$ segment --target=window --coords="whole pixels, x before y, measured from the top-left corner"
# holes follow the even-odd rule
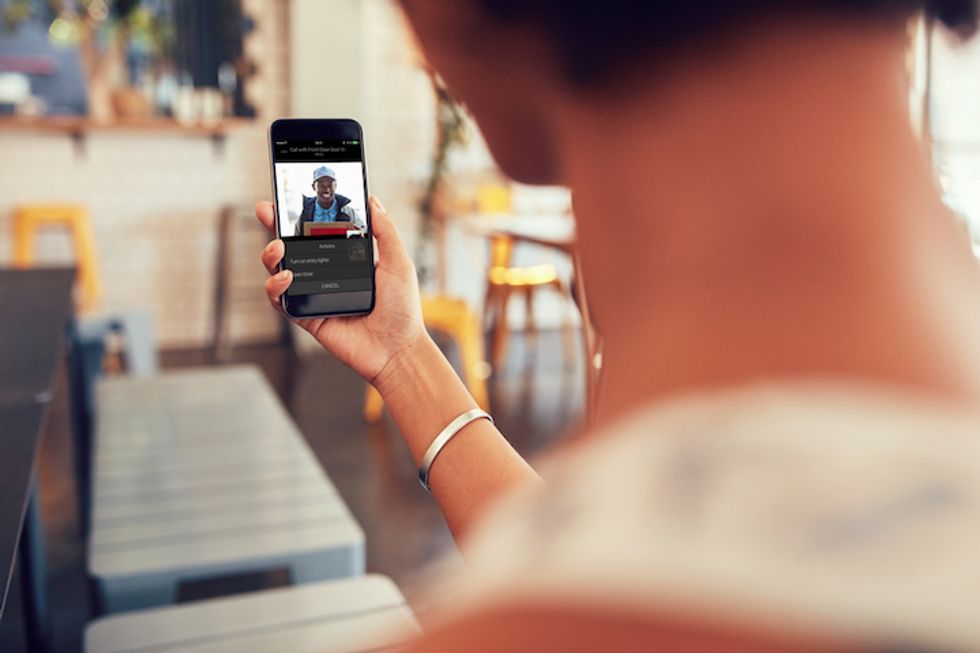
[[[931,36],[931,47],[927,47],[929,72],[926,93],[928,134],[932,147],[935,166],[948,205],[960,215],[970,229],[975,245],[980,244],[980,39],[975,38],[965,43],[937,28]]]

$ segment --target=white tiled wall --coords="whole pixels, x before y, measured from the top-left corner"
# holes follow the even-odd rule
[[[436,133],[433,92],[428,77],[421,68],[419,54],[413,50],[408,29],[400,12],[391,1],[384,0],[368,0],[365,4],[365,40],[369,45],[364,50],[365,89],[364,106],[365,129],[372,137],[366,137],[372,185],[390,214],[396,217],[403,239],[411,252],[415,254],[418,229],[418,202],[430,172]]]
[[[0,265],[10,261],[10,213],[17,204],[36,202],[69,202],[85,205],[91,213],[105,292],[102,307],[105,311],[142,306],[152,310],[161,347],[199,346],[210,338],[217,214],[220,207],[230,202],[250,205],[271,195],[265,129],[271,118],[288,113],[287,0],[244,0],[245,11],[254,17],[257,28],[246,40],[246,50],[260,67],[246,91],[261,114],[255,122],[232,131],[220,153],[207,138],[161,133],[90,133],[79,155],[68,136],[36,132],[0,131]],[[232,319],[233,333],[240,339],[264,339],[277,334],[277,320],[261,302],[242,302]],[[260,299],[262,274],[256,258],[264,236],[253,229],[236,244],[236,263],[245,276],[256,278],[255,293]],[[54,262],[70,260],[72,253],[66,238],[52,233],[41,238],[41,260]]]
[[[390,215],[398,222],[403,239],[413,252],[417,227],[417,203],[420,190],[428,177],[435,135],[433,96],[429,81],[412,46],[407,28],[399,10],[391,0],[293,0],[290,68],[296,82],[291,90],[292,110],[297,116],[350,117],[357,119],[364,128],[370,191],[382,199]],[[336,38],[324,39],[322,26],[331,21],[344,23],[347,30]]]

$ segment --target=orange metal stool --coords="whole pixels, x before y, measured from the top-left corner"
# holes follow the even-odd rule
[[[66,229],[72,237],[78,270],[78,287],[76,291],[76,302],[81,312],[89,312],[96,307],[102,295],[102,286],[97,264],[94,238],[88,214],[83,206],[68,204],[32,204],[16,207],[13,217],[13,264],[18,267],[30,267],[36,264],[36,236],[39,229],[52,227]]]
[[[485,410],[489,410],[489,401],[486,383],[489,368],[484,358],[482,335],[479,318],[465,301],[443,296],[423,296],[422,301],[423,319],[427,328],[447,335],[454,341],[460,353],[464,382],[479,406]],[[368,385],[365,397],[364,418],[368,423],[375,423],[381,419],[384,406],[382,397],[373,386]]]

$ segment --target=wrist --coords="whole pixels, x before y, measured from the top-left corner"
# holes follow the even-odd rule
[[[426,361],[430,360],[433,354],[441,355],[436,345],[424,328],[421,333],[409,343],[394,353],[370,382],[379,392],[384,397],[408,378],[417,370],[422,369],[426,366]]]

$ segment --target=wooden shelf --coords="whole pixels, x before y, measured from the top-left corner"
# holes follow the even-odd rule
[[[171,135],[210,139],[215,153],[220,157],[224,151],[224,145],[228,132],[235,128],[254,124],[254,120],[242,118],[227,119],[215,124],[185,124],[171,118],[156,117],[140,119],[120,119],[107,123],[97,122],[85,117],[68,116],[31,118],[12,116],[0,116],[0,133],[14,131],[29,131],[68,136],[74,142],[76,155],[80,157],[84,156],[86,151],[86,138],[91,134],[128,134],[154,136]]]
[[[183,124],[171,118],[158,117],[139,119],[120,119],[107,123],[97,122],[85,117],[59,116],[32,118],[9,116],[1,116],[0,121],[0,131],[27,130],[60,133],[77,136],[93,133],[115,133],[122,132],[156,134],[154,133],[181,134],[190,136],[221,137],[233,128],[246,125],[255,121],[239,118],[226,119],[216,124]]]

